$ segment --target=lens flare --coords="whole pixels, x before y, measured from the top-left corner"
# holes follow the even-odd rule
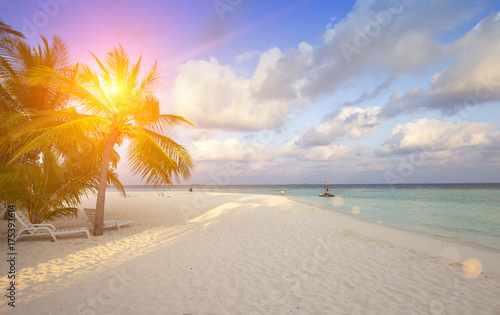
[[[463,262],[463,271],[466,276],[470,278],[477,278],[482,272],[482,268],[483,270],[482,264],[479,260],[474,258],[470,258]]]
[[[351,209],[351,213],[355,215],[358,215],[360,212],[360,207],[358,206],[353,206]]]
[[[332,203],[334,207],[341,207],[343,205],[344,201],[342,197],[340,196],[336,196],[332,198]]]

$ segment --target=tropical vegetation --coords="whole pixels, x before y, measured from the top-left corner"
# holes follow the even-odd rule
[[[0,198],[4,200],[16,199],[18,206],[28,212],[32,221],[49,220],[62,215],[74,215],[81,195],[90,192],[97,192],[96,215],[94,235],[103,235],[103,228],[106,187],[111,183],[123,189],[114,172],[120,157],[114,148],[128,141],[128,159],[132,172],[140,174],[147,184],[155,186],[172,185],[174,180],[187,179],[193,170],[193,164],[187,149],[164,134],[173,127],[182,124],[192,125],[185,118],[176,115],[160,114],[159,99],[154,93],[160,78],[156,64],[141,78],[141,58],[134,64],[120,45],[107,54],[103,61],[94,56],[100,72],[93,71],[88,65],[72,64],[69,60],[69,53],[63,41],[56,37],[50,43],[42,36],[43,45],[31,47],[20,37],[9,33],[2,42],[2,51],[0,113],[4,122],[0,130],[0,152],[4,157],[0,173]],[[8,189],[9,178],[17,189]],[[38,198],[46,201],[31,202]]]

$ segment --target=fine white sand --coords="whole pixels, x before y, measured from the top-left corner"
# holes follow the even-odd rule
[[[88,238],[81,236],[60,237],[56,243],[47,238],[23,238],[16,243],[16,308],[9,307],[4,296],[0,301],[0,314],[500,314],[500,253],[367,223],[348,216],[299,203],[281,196],[210,193],[167,192],[163,197],[154,192],[134,192],[134,197],[121,198],[117,193],[107,193],[105,218],[135,220],[135,227],[124,227],[120,230],[106,230],[104,236]],[[0,265],[0,288],[5,295],[11,281],[7,277],[7,222],[1,220]],[[62,219],[55,222],[56,227],[92,226],[82,211],[77,220]],[[94,198],[84,202],[81,207],[95,207]]]

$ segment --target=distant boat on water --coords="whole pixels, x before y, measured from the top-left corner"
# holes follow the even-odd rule
[[[318,195],[320,196],[318,197],[335,197],[335,195],[333,194],[327,193],[323,193]]]
[[[324,193],[320,194],[319,193],[319,197],[333,197],[336,195],[328,193],[329,189],[328,191],[327,181],[325,181],[324,189]]]

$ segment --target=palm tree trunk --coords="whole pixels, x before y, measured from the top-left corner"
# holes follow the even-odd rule
[[[113,149],[119,135],[118,131],[116,129],[112,129],[104,150],[101,163],[96,206],[96,211],[93,236],[99,236],[103,235],[104,210],[105,202],[105,197],[107,185],[107,175]]]

